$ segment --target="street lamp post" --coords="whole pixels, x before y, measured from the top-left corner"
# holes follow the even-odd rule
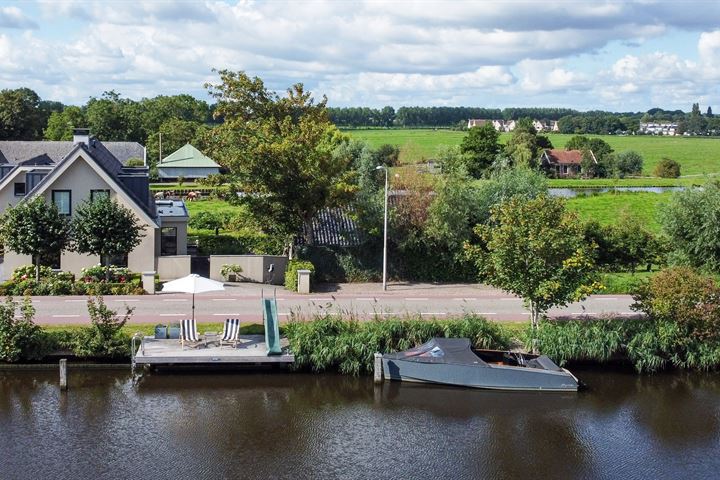
[[[387,291],[387,246],[388,224],[388,167],[381,165],[376,167],[376,170],[381,170],[381,169],[385,171],[384,208],[384,229],[383,252],[383,291]]]

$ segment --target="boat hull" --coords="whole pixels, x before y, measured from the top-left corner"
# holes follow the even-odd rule
[[[383,357],[383,373],[386,379],[460,386],[473,388],[499,390],[542,391],[556,391],[565,392],[578,390],[578,381],[571,373],[564,369],[556,371],[535,368],[492,365],[460,364],[442,363],[428,363]]]

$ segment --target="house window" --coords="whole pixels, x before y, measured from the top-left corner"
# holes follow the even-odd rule
[[[46,266],[55,269],[61,269],[61,252],[57,252],[42,256],[39,260],[40,265]]]
[[[96,190],[91,190],[90,193],[90,198],[91,202],[95,201],[97,199],[105,198],[109,198],[111,192],[107,189],[98,189]]]
[[[566,174],[568,173],[568,168],[567,166],[563,166],[563,173]]]
[[[123,267],[128,268],[128,253],[119,255],[101,255],[101,264],[103,265],[119,267]]]
[[[177,255],[177,227],[163,227],[161,230],[161,256]]]
[[[14,195],[17,196],[25,196],[26,192],[26,184],[23,182],[15,182],[14,185]]]
[[[52,190],[52,201],[56,206],[60,214],[69,216],[71,213],[71,190]]]

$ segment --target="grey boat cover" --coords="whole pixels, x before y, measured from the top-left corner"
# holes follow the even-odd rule
[[[424,363],[440,363],[463,364],[488,365],[485,362],[472,352],[469,338],[445,338],[437,337],[417,347],[405,351],[392,354],[386,354],[385,357],[400,360]]]

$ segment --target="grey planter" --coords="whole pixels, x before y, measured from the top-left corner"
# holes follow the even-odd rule
[[[168,338],[167,335],[168,334],[167,327],[164,325],[156,325],[155,330],[155,339],[164,339]]]

